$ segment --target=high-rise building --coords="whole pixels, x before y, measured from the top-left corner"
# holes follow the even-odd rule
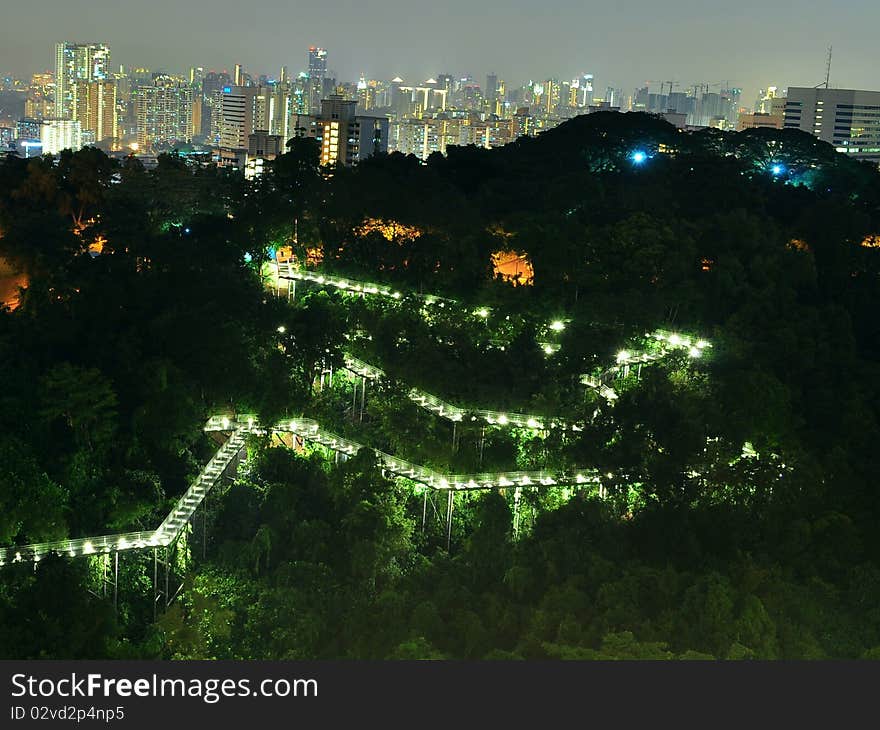
[[[13,144],[16,138],[15,133],[15,127],[10,126],[3,124],[5,125],[0,125],[0,154],[5,154],[7,151]]]
[[[55,45],[55,118],[72,119],[73,107],[73,84],[77,81],[89,81],[104,80],[110,77],[110,50],[107,45],[99,43],[80,43],[60,42]]]
[[[535,132],[534,118],[530,115],[528,107],[519,107],[513,117],[514,128],[513,133],[514,138],[525,136],[533,136]]]
[[[789,87],[784,110],[784,128],[795,128],[809,133],[831,144],[840,152],[850,155],[854,158],[880,164],[880,91],[871,91],[825,88]]]
[[[262,175],[266,167],[265,163],[274,159],[283,152],[283,141],[281,135],[272,135],[263,130],[258,130],[248,136],[248,149],[244,172],[247,179],[253,179]]]
[[[110,147],[115,146],[113,141],[118,136],[117,127],[117,106],[116,85],[113,80],[99,80],[93,81],[77,80],[72,84],[73,94],[72,118],[80,123],[81,134],[88,135],[89,141],[96,142],[111,141]]]
[[[44,73],[36,73],[32,75],[25,103],[25,116],[40,119],[54,117],[55,95],[55,85],[54,74],[46,72]]]
[[[158,144],[169,144],[191,141],[193,136],[193,92],[191,87],[178,79],[165,75],[157,75],[153,80],[152,84],[139,87],[136,102],[137,132],[137,142],[141,149],[145,150]]]
[[[491,114],[496,113],[496,103],[498,96],[498,77],[494,74],[488,74],[486,78],[486,84],[484,92],[484,96],[487,103],[488,111]]]
[[[80,121],[69,119],[52,119],[45,120],[40,129],[40,136],[43,154],[57,154],[66,149],[77,150],[81,147]]]
[[[778,87],[774,86],[768,86],[767,89],[760,89],[758,97],[754,105],[754,112],[757,114],[767,114],[771,113],[770,105],[773,100],[780,96]]]
[[[309,114],[318,114],[321,109],[321,102],[324,92],[324,84],[327,74],[327,51],[322,48],[311,46],[308,52],[309,98]]]
[[[41,139],[41,133],[42,121],[32,118],[21,118],[16,123],[16,139],[33,140],[37,140]]]
[[[321,165],[333,165],[339,163],[350,166],[374,154],[387,152],[388,144],[389,121],[387,117],[358,116],[356,113],[357,101],[346,99],[339,95],[333,95],[328,99],[322,100],[321,115],[298,115],[294,126],[295,136],[316,138],[321,146]]]
[[[220,146],[221,150],[246,152],[248,148],[248,138],[255,130],[254,124],[256,100],[258,87],[232,86],[223,87],[220,97],[219,118]]]

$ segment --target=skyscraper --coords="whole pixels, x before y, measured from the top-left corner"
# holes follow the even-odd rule
[[[496,104],[498,93],[498,77],[494,74],[490,74],[486,76],[485,97],[489,113],[492,114],[496,113]]]
[[[113,80],[77,80],[72,85],[73,94],[72,118],[79,122],[83,143],[94,143],[108,140],[113,141],[117,136],[117,100],[116,85]]]
[[[246,161],[249,136],[255,132],[254,124],[258,92],[258,87],[225,86],[220,94],[219,115],[219,129],[220,157],[222,163],[242,167]]]
[[[55,52],[55,117],[60,118],[71,119],[73,111],[73,84],[77,81],[89,81],[104,80],[110,78],[109,64],[111,51],[107,45],[99,43],[72,43],[64,41],[56,43]]]
[[[189,142],[193,135],[193,92],[191,87],[175,78],[158,74],[151,85],[140,86],[136,101],[137,141],[142,150],[160,143]]]
[[[316,115],[321,109],[321,101],[324,89],[324,81],[326,77],[327,69],[327,50],[313,46],[309,48],[308,57],[309,89],[310,89],[309,104],[309,112]]]

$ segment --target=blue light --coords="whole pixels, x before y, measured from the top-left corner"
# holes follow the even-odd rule
[[[245,263],[251,263],[253,259],[252,255],[250,253],[246,252],[244,255],[244,259]]]
[[[636,151],[631,154],[631,159],[633,163],[638,165],[644,163],[647,159],[647,154],[643,151]]]
[[[775,164],[771,166],[771,171],[774,176],[777,176],[783,173],[785,168],[779,164]]]
[[[189,234],[191,231],[192,230],[188,227],[184,228],[184,234]]]

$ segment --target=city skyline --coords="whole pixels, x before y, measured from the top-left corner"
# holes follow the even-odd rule
[[[607,85],[630,90],[650,82],[679,81],[684,89],[689,83],[728,83],[743,89],[746,101],[767,85],[811,86],[824,82],[827,47],[834,46],[831,86],[868,89],[878,88],[872,59],[880,60],[870,29],[880,20],[880,8],[864,2],[850,3],[846,9],[829,7],[805,9],[795,17],[786,16],[787,7],[777,3],[701,6],[699,15],[683,1],[654,8],[636,0],[613,7],[584,7],[560,0],[537,7],[519,1],[458,11],[458,0],[444,6],[443,14],[427,4],[387,0],[350,24],[340,22],[340,17],[351,18],[351,8],[338,0],[298,10],[294,18],[278,0],[256,0],[247,17],[274,19],[271,23],[228,22],[230,4],[225,0],[190,3],[186,19],[179,18],[179,8],[166,0],[154,1],[150,15],[103,1],[87,3],[77,0],[55,9],[51,25],[34,17],[38,10],[25,7],[17,11],[20,31],[5,41],[0,56],[0,73],[23,77],[48,69],[54,44],[58,39],[103,41],[113,48],[112,63],[180,73],[192,66],[232,70],[237,62],[252,73],[273,75],[284,65],[293,73],[307,69],[306,49],[313,44],[328,49],[328,73],[340,80],[355,80],[362,74],[375,79],[426,79],[439,73],[471,74],[481,86],[486,74],[495,73],[510,84],[593,73],[601,89]],[[503,34],[496,31],[501,19],[505,19]]]

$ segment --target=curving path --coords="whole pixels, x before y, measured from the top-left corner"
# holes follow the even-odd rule
[[[268,429],[260,426],[253,417],[215,416],[206,423],[205,431],[231,433],[157,529],[36,543],[0,549],[0,566],[20,562],[37,563],[50,554],[78,557],[171,546],[177,540],[197,509],[244,447],[248,435],[287,432],[345,455],[353,455],[366,446],[323,429],[318,422],[310,419],[285,420]],[[432,489],[446,491],[450,496],[458,491],[593,484],[599,484],[599,473],[594,469],[577,469],[565,472],[533,471],[463,474],[444,474],[371,448],[385,472],[420,483]],[[430,412],[454,422],[468,418],[495,426],[542,429],[553,428],[581,430],[581,423],[518,412],[465,409],[425,391],[411,388],[409,398]],[[620,351],[613,366],[596,375],[586,375],[580,380],[610,401],[618,396],[607,383],[636,366],[658,360],[676,350],[685,349],[691,357],[700,357],[710,343],[687,336],[659,330],[649,335],[661,345],[656,351]],[[309,281],[354,293],[382,295],[400,300],[402,293],[391,288],[338,277],[296,270],[288,264],[278,264],[278,279]],[[384,377],[384,371],[354,357],[346,356],[346,368],[359,376],[373,380]],[[451,300],[429,295],[419,295],[428,303],[443,306]]]
[[[318,422],[311,419],[294,419],[282,421],[269,429],[261,427],[253,417],[243,416],[233,417],[218,416],[210,418],[205,427],[206,432],[231,432],[231,436],[216,453],[156,530],[104,535],[31,544],[0,549],[0,564],[24,562],[36,563],[50,554],[78,557],[169,546],[178,538],[196,510],[233,460],[243,450],[248,435],[287,432],[350,457],[366,446],[321,428]],[[594,484],[599,484],[599,474],[594,470],[576,470],[564,472],[553,472],[547,470],[465,474],[444,474],[371,448],[375,453],[384,471],[422,484],[432,489],[450,492],[459,491]]]

